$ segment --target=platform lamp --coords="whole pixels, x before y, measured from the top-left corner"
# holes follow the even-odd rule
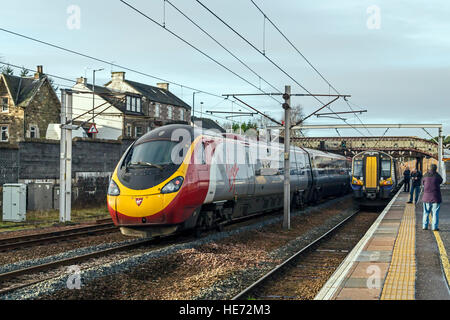
[[[93,72],[93,84],[92,89],[93,93],[92,116],[92,120],[95,125],[95,73],[99,71],[103,71],[105,69],[101,68],[99,69],[94,69]],[[92,134],[92,138],[94,138],[94,134]]]

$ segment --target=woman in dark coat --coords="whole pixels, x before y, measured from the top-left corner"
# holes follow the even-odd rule
[[[422,199],[423,205],[423,229],[426,230],[428,229],[428,225],[429,219],[428,217],[431,212],[433,213],[432,224],[432,230],[438,230],[439,214],[440,206],[442,199],[440,188],[440,184],[444,181],[437,171],[437,166],[434,164],[432,164],[429,171],[424,175],[423,180],[424,191]]]

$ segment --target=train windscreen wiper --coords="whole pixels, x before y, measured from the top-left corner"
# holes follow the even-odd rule
[[[159,165],[150,163],[151,162],[140,161],[136,161],[138,162],[131,162],[127,165],[130,166],[140,166],[155,167],[161,170],[163,170],[163,167]]]

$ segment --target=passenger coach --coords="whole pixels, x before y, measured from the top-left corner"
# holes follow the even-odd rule
[[[121,158],[112,176],[109,187],[107,201],[109,210],[114,223],[121,228],[122,233],[131,235],[150,236],[169,234],[180,230],[193,229],[197,232],[221,226],[231,220],[279,209],[283,207],[284,156],[284,146],[280,144],[246,139],[239,135],[217,133],[206,131],[186,125],[167,125],[151,131],[134,142]],[[290,153],[290,175],[292,207],[302,207],[305,203],[318,201],[323,197],[341,195],[350,192],[350,161],[339,155],[313,150],[292,147]]]

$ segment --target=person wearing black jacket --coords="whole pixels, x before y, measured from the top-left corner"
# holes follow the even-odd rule
[[[404,192],[409,192],[410,190],[410,183],[411,173],[408,166],[407,168],[406,166],[406,170],[404,172]]]
[[[417,203],[419,198],[421,183],[422,178],[422,174],[420,170],[416,169],[414,169],[411,175],[412,185],[411,184],[410,198],[408,203],[412,203],[414,194],[415,192],[415,202],[413,203]]]

